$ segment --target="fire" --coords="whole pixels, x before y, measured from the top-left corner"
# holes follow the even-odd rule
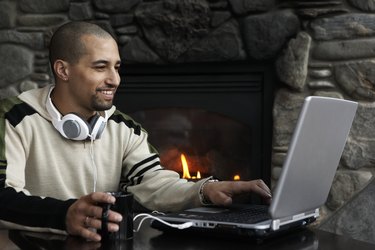
[[[187,179],[201,179],[201,175],[199,171],[198,170],[196,176],[191,176],[189,170],[188,164],[186,158],[184,154],[181,154],[181,160],[183,172],[183,174],[182,178]]]
[[[235,175],[233,178],[233,180],[238,181],[240,180],[240,175]]]

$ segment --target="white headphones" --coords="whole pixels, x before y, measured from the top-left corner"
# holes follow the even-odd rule
[[[60,113],[52,103],[50,95],[54,87],[51,87],[47,98],[46,105],[47,110],[51,117],[53,126],[57,129],[64,138],[75,140],[85,140],[89,138],[94,140],[100,138],[103,132],[107,122],[108,118],[107,112],[105,110],[105,118],[97,114],[91,119],[89,123],[77,115],[73,113],[69,113],[62,117]]]

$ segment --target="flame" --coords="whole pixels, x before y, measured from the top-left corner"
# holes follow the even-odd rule
[[[197,179],[199,179],[201,178],[201,175],[199,171],[197,171],[197,177],[196,175]]]
[[[189,179],[191,178],[187,162],[186,158],[184,154],[181,154],[181,161],[183,170],[183,174],[182,178]]]
[[[240,175],[235,175],[233,178],[233,180],[238,181],[240,180]]]
[[[182,178],[187,179],[201,179],[201,175],[199,171],[197,171],[197,175],[195,176],[191,176],[189,170],[188,164],[186,158],[184,154],[181,154],[180,158],[181,158],[182,167],[183,171],[183,175]]]

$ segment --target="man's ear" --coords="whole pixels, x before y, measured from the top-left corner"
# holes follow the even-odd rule
[[[56,60],[54,63],[54,70],[57,77],[64,81],[68,81],[69,80],[69,76],[68,63],[66,61],[60,60]]]

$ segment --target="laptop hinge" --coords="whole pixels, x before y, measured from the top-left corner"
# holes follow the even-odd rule
[[[275,230],[273,231],[279,230],[280,226],[302,220],[308,218],[314,217],[315,218],[319,217],[319,208],[318,208],[313,211],[309,213],[303,213],[295,215],[286,219],[280,219],[272,220],[271,225],[272,230]]]

